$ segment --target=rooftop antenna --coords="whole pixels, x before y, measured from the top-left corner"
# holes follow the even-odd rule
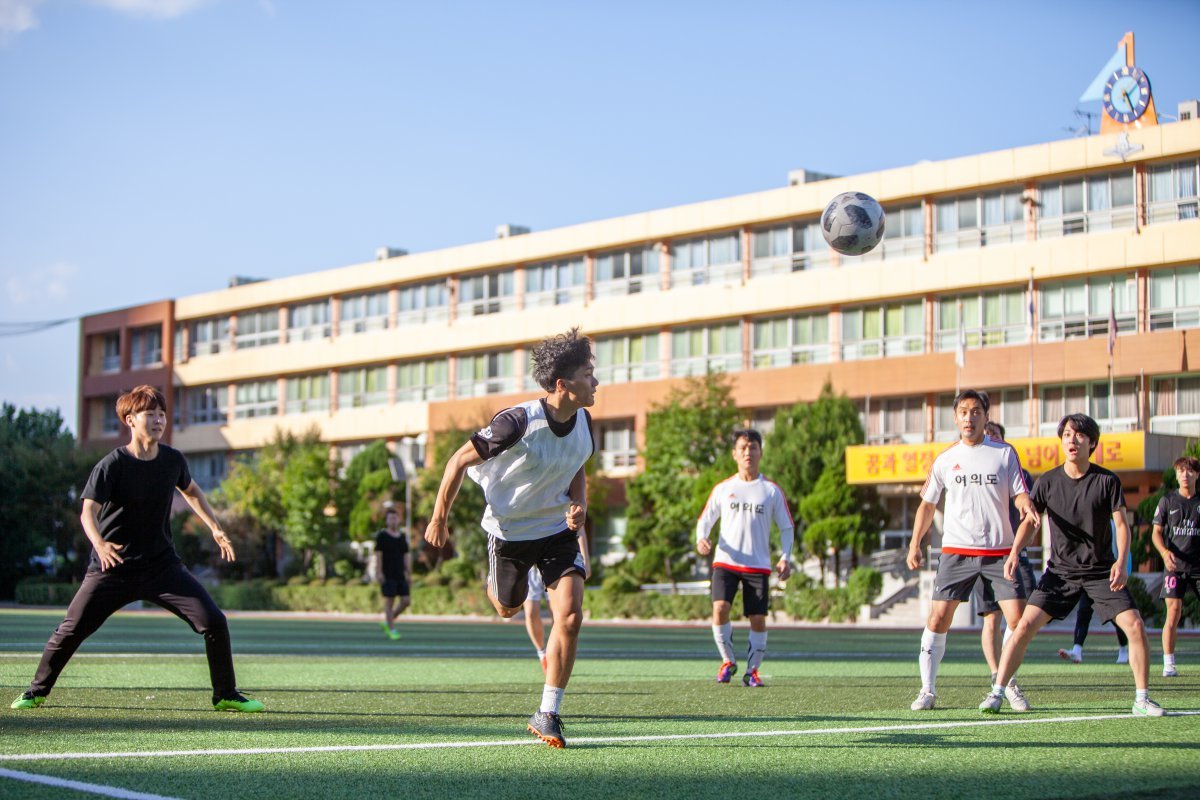
[[[1087,136],[1092,135],[1092,120],[1100,115],[1098,112],[1090,112],[1077,108],[1073,111],[1076,118],[1076,125],[1072,127],[1064,127],[1063,130],[1070,132],[1076,137]]]

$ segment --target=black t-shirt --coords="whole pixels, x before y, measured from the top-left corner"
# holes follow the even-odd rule
[[[511,407],[503,410],[494,416],[489,426],[471,436],[470,440],[476,451],[485,461],[493,458],[516,444],[522,437],[527,429],[528,421],[525,409],[520,407]],[[543,398],[541,401],[549,429],[559,438],[565,437],[572,432],[576,423],[577,415],[573,415],[565,423],[554,420]],[[590,431],[592,422],[589,412],[584,408],[584,416]],[[595,442],[593,434],[593,454],[595,451]]]
[[[1069,477],[1061,465],[1042,475],[1035,484],[1030,496],[1035,508],[1049,518],[1052,556],[1046,567],[1061,576],[1075,578],[1092,578],[1107,577],[1115,561],[1112,526],[1113,513],[1125,506],[1120,480],[1113,472],[1091,463],[1087,472],[1077,480]]]
[[[1160,499],[1152,523],[1162,526],[1164,540],[1168,550],[1174,554],[1181,563],[1181,571],[1194,572],[1200,571],[1200,496],[1194,495],[1190,498],[1185,498],[1177,491],[1173,491]]]
[[[175,490],[188,488],[192,481],[186,458],[177,450],[159,443],[157,456],[151,460],[141,460],[133,456],[123,447],[113,450],[94,467],[81,496],[100,504],[98,516],[99,532],[105,541],[125,545],[119,554],[123,561],[114,568],[135,568],[165,559],[178,560],[171,538],[169,522]],[[98,566],[100,562],[93,550],[90,563]]]
[[[411,550],[406,535],[403,531],[397,536],[393,536],[386,530],[380,530],[375,538],[376,552],[382,555],[383,580],[395,580],[405,576],[404,556]]]

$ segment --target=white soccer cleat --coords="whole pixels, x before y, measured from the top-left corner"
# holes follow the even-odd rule
[[[1144,700],[1138,700],[1133,704],[1132,713],[1137,716],[1158,717],[1164,716],[1164,710],[1161,706],[1148,697]]]
[[[987,714],[999,714],[1001,709],[1004,698],[1000,695],[989,692],[979,706],[980,712]]]
[[[1077,664],[1082,662],[1082,657],[1077,655],[1072,651],[1065,649],[1059,649],[1058,654],[1060,658],[1066,661]]]
[[[1014,678],[1010,680],[1005,690],[1004,695],[1013,711],[1023,713],[1028,712],[1030,708],[1028,701],[1026,697]]]
[[[1163,678],[1172,678],[1180,676],[1178,672],[1174,666],[1169,667],[1164,667],[1163,672]]]
[[[912,703],[910,707],[912,711],[926,711],[935,709],[936,696],[935,693],[924,690],[921,690],[917,697]]]

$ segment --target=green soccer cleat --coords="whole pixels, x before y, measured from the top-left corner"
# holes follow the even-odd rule
[[[27,690],[19,697],[11,703],[10,708],[19,710],[36,708],[44,703],[47,697],[43,696],[38,696]]]
[[[213,702],[214,709],[220,711],[224,711],[248,713],[256,713],[265,711],[265,706],[258,700],[250,699],[239,693],[237,693],[231,697]]]
[[[978,707],[980,712],[986,714],[1000,714],[1002,703],[1004,698],[1001,694],[988,693]]]

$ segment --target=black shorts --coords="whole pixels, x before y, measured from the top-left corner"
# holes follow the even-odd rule
[[[1029,598],[1028,604],[1040,608],[1055,619],[1063,619],[1071,613],[1079,602],[1081,594],[1085,594],[1092,600],[1096,614],[1106,623],[1125,611],[1137,608],[1128,587],[1115,591],[1110,586],[1109,578],[1066,578],[1047,569],[1037,588]]]
[[[410,595],[410,587],[405,577],[402,576],[398,578],[390,579],[385,578],[381,585],[381,594],[385,597],[406,597]]]
[[[976,583],[974,591],[977,611],[978,616],[982,617],[1000,611],[1000,605],[992,592],[992,597],[988,598],[988,591],[991,587],[980,581]],[[1017,582],[1021,585],[1026,598],[1032,594],[1037,585],[1031,563],[1023,550],[1022,550],[1016,573]]]
[[[769,610],[768,574],[760,573],[744,573],[719,567],[714,567],[711,583],[711,593],[713,601],[732,602],[740,584],[743,589],[743,612],[745,616],[765,615]]]
[[[541,573],[545,586],[550,587],[562,577],[573,572],[586,577],[586,569],[575,532],[566,530],[545,538],[528,541],[509,541],[488,535],[489,562],[488,585],[494,597],[506,608],[519,608],[528,596],[528,574],[531,567],[537,567]]]
[[[1200,600],[1200,571],[1195,572],[1167,572],[1164,577],[1164,581],[1161,598],[1184,599],[1189,588]]]

